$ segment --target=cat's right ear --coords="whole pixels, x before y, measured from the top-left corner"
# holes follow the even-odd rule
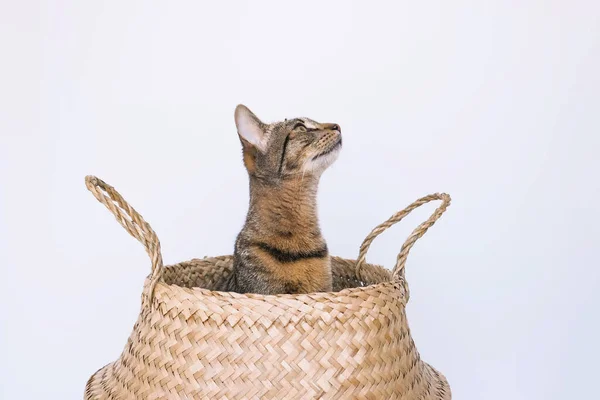
[[[260,121],[256,115],[245,106],[241,104],[236,107],[234,117],[235,115],[235,122],[238,134],[239,135],[245,150],[252,150],[248,147],[251,147],[263,153],[266,149],[266,142],[265,125]]]

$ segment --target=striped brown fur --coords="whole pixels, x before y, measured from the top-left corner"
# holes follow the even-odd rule
[[[226,290],[244,293],[276,294],[281,293],[307,293],[331,290],[331,270],[328,249],[319,227],[316,202],[317,189],[321,174],[335,161],[341,147],[341,133],[338,124],[321,123],[305,118],[297,118],[271,124],[262,123],[246,106],[241,105],[236,108],[235,117],[236,125],[243,149],[243,159],[250,179],[250,202],[245,224],[237,238],[235,246],[233,271]]]

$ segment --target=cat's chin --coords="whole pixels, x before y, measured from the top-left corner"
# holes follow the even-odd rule
[[[341,148],[341,143],[338,143],[332,150],[313,158],[308,163],[306,170],[314,173],[319,174],[323,173],[326,169],[336,161],[339,155]]]

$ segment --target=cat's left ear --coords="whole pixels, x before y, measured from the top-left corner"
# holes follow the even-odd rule
[[[265,125],[260,121],[256,115],[245,106],[241,104],[236,107],[234,116],[237,129],[239,135],[245,148],[250,145],[263,153],[266,149],[266,142]]]

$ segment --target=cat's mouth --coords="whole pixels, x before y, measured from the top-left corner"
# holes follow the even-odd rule
[[[319,158],[327,155],[337,150],[341,147],[342,143],[342,138],[340,134],[339,138],[336,143],[327,150],[320,153],[312,158],[313,161]]]

